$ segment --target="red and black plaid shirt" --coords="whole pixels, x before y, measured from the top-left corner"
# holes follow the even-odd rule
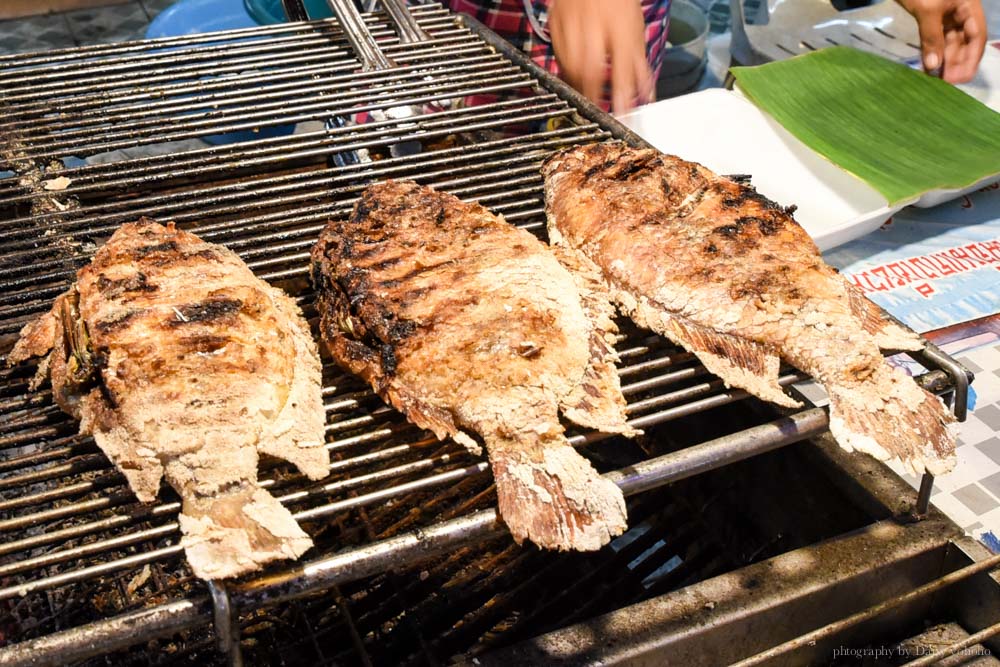
[[[523,0],[443,0],[443,4],[454,11],[465,13],[472,16],[528,54],[536,64],[558,76],[559,70],[551,45],[536,35],[526,14]],[[659,77],[668,27],[670,0],[641,0],[646,26],[646,53],[655,78]],[[541,26],[547,29],[549,0],[532,0],[531,4]]]

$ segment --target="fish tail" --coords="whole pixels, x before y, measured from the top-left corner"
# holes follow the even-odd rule
[[[244,485],[232,492],[222,493],[215,497],[197,496],[185,499],[180,519],[182,542],[189,563],[195,575],[203,579],[225,579],[257,570],[264,564],[275,560],[296,559],[312,546],[312,542],[285,507],[266,491],[255,486]]]
[[[622,492],[613,482],[604,479],[561,435],[539,445],[526,447],[522,442],[495,437],[486,438],[486,446],[495,478],[500,515],[519,544],[527,539],[541,547],[556,550],[595,551],[626,529],[626,508]]]
[[[850,386],[826,386],[831,400],[830,429],[835,439],[847,451],[862,451],[882,461],[897,458],[913,474],[931,473],[938,476],[951,470],[955,464],[955,436],[950,427],[956,420],[939,399],[922,389],[906,374],[886,364],[881,364],[873,371],[872,376],[863,382]]]

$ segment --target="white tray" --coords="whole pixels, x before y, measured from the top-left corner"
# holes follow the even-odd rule
[[[782,205],[798,205],[795,217],[823,251],[874,231],[895,212],[908,205],[932,206],[968,193],[1000,178],[999,173],[961,190],[938,190],[889,206],[886,198],[866,183],[838,167],[810,149],[737,92],[720,89],[709,89],[641,107],[619,117],[622,122],[661,151],[700,163],[720,174],[750,174],[754,185],[759,192]],[[995,109],[1000,110],[1000,52],[988,45],[988,53],[982,64],[980,74],[966,91]]]

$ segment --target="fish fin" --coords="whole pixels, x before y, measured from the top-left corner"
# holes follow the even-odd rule
[[[98,396],[99,391],[95,389],[83,399],[91,405],[82,411],[81,432],[92,432],[97,444],[102,451],[125,477],[130,488],[140,501],[146,503],[153,502],[158,494],[164,472],[162,463],[151,448],[146,447],[121,425],[109,425],[104,413],[109,410]]]
[[[51,310],[25,325],[20,331],[18,340],[7,359],[9,364],[15,364],[34,357],[43,357],[50,352],[56,341],[57,330],[60,325],[59,320],[56,314],[62,297],[58,297]]]
[[[722,379],[727,385],[742,389],[762,399],[790,408],[801,407],[801,403],[784,393],[777,381],[780,365],[780,359],[774,350],[768,346],[743,338],[715,331],[675,315],[658,311],[655,316],[658,326],[651,327],[696,355],[708,371]]]
[[[315,480],[324,479],[329,473],[330,459],[324,436],[326,417],[322,399],[322,367],[315,344],[299,309],[289,297],[278,289],[269,287],[267,291],[277,311],[283,315],[290,328],[290,337],[295,353],[295,362],[293,374],[285,404],[258,443],[258,451],[290,462],[309,478]]]
[[[406,416],[409,421],[424,429],[431,430],[441,440],[451,436],[455,436],[459,431],[451,411],[432,405],[420,397],[419,392],[414,391],[397,381],[392,381],[380,395],[390,404]],[[464,446],[469,447],[468,442],[461,442]]]
[[[912,351],[922,349],[923,345],[918,335],[887,319],[878,306],[864,295],[862,290],[845,278],[843,281],[846,287],[851,312],[861,325],[865,331],[872,335],[878,347],[883,350],[908,350]]]
[[[618,330],[613,318],[615,311],[606,287],[600,278],[599,269],[586,257],[563,246],[549,246],[557,259],[569,272],[578,291],[583,309],[591,325],[588,341],[590,359],[583,376],[560,402],[560,407],[567,418],[580,425],[609,433],[618,433],[632,437],[642,432],[627,426],[626,404],[615,364],[619,359],[614,347],[615,335]]]
[[[601,477],[586,459],[574,450],[562,435],[550,436],[539,446],[526,446],[521,442],[494,435],[486,438],[486,445],[496,484],[500,514],[518,544],[528,540],[543,548],[561,551],[567,550],[588,551],[598,550],[628,527],[623,493],[614,483]]]
[[[60,312],[63,295],[59,295],[55,301],[52,309],[26,324],[20,331],[18,340],[7,357],[7,365],[12,366],[31,358],[46,357],[51,351],[56,343],[61,331],[61,321],[57,314]],[[31,382],[30,390],[35,390],[48,375],[48,364],[44,362],[39,367],[37,375]]]
[[[182,534],[181,542],[194,575],[203,579],[225,579],[258,570],[264,564],[275,560],[296,559],[312,546],[312,541],[285,507],[264,489],[245,483],[235,489],[209,497],[197,495],[184,497],[183,510],[179,518]]]
[[[915,474],[926,472],[937,475],[950,471],[955,466],[955,436],[951,426],[956,420],[938,398],[925,391],[903,372],[882,362],[867,380],[850,386],[826,385],[830,400],[830,430],[835,439],[847,451],[861,451],[881,460],[898,458],[909,471]]]

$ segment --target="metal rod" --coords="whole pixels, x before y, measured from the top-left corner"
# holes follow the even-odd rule
[[[352,0],[326,0],[328,4],[338,19],[354,51],[361,63],[363,71],[389,69],[396,64],[384,54],[365,24],[364,20]]]
[[[412,43],[426,41],[431,38],[422,28],[414,16],[407,7],[404,0],[383,0],[383,5],[396,26],[401,42],[406,43]]]
[[[223,39],[264,41],[267,36],[301,32],[304,27],[281,23],[273,25],[185,35],[145,40],[88,45],[84,46],[33,52],[4,54],[0,55],[0,66],[12,69],[24,67],[53,67],[55,63],[66,62],[79,65],[81,55],[96,57],[120,55],[135,58],[146,54],[152,48],[159,50],[177,50],[183,47],[209,48]],[[420,4],[410,10],[422,19],[447,18],[452,22],[449,13],[438,5]],[[313,20],[312,27],[338,26],[334,18]],[[371,13],[364,13],[365,18],[374,20],[378,16]]]
[[[199,626],[209,620],[209,604],[206,598],[194,600],[182,600],[101,620],[70,630],[63,631],[0,648],[0,667],[57,667],[84,660],[91,657],[131,646],[143,640],[143,632],[155,627],[155,636],[167,636]]]
[[[276,57],[307,45],[313,52],[331,43],[331,37],[346,47],[348,39],[337,20],[311,21],[307,26],[285,26],[285,35],[276,34],[266,38],[246,38],[237,32],[208,33],[209,39],[199,44],[188,44],[189,48],[180,48],[162,49],[148,48],[158,42],[147,43],[141,54],[123,48],[116,57],[113,49],[105,49],[105,54],[113,57],[85,59],[78,56],[87,54],[86,49],[75,49],[77,57],[66,60],[61,64],[35,65],[28,63],[7,66],[0,70],[0,83],[6,83],[13,91],[25,87],[34,78],[41,83],[62,79],[71,80],[80,72],[113,75],[120,72],[143,71],[165,71],[165,66],[185,67],[198,62],[215,58],[217,63],[235,59],[250,54],[267,52]],[[376,32],[389,43],[397,43],[396,35],[382,16],[369,14],[366,21],[372,25],[368,32]],[[455,20],[445,13],[424,19],[435,24],[456,26]],[[280,62],[288,62],[287,54]]]
[[[219,651],[225,656],[230,667],[242,667],[243,662],[239,636],[240,632],[237,615],[231,606],[229,593],[225,581],[210,580],[206,581],[213,607],[213,623]]]
[[[64,192],[68,194],[135,185],[147,186],[159,180],[202,177],[234,170],[267,165],[303,158],[353,150],[352,146],[366,146],[359,136],[361,132],[357,127],[306,133],[235,146],[223,152],[216,149],[199,149],[180,155],[141,158],[130,162],[131,171],[137,175],[121,176],[121,164],[95,165],[52,171],[51,176],[67,176],[71,184]],[[501,126],[503,122],[496,117],[512,113],[529,115],[546,112],[555,115],[569,111],[553,96],[540,96],[530,101],[506,101],[471,109],[450,110],[435,113],[433,119],[424,119],[414,128],[402,127],[393,120],[365,124],[365,132],[389,136],[393,141],[417,135],[432,138],[447,136],[449,132],[462,132]],[[427,154],[386,159],[375,165],[371,163],[356,164],[304,174],[267,177],[257,183],[277,183],[329,174],[378,171],[389,166],[419,162],[438,165],[448,156],[469,159],[474,153],[494,152],[497,147],[527,144],[537,145],[536,150],[546,147],[548,138],[592,135],[597,126],[587,125],[523,137],[500,139],[468,147],[445,149]],[[48,220],[59,221],[66,215],[60,211],[0,222],[12,231],[36,221]],[[211,187],[208,191],[238,189],[238,184]],[[0,203],[24,201],[26,197],[15,197]],[[155,201],[158,196],[139,198],[139,202]],[[89,183],[89,188],[77,188],[72,183]],[[100,180],[105,170],[113,180]],[[380,139],[366,145],[378,147]]]
[[[308,14],[303,4],[302,0],[280,0],[286,17],[291,22],[302,22],[310,20]]]
[[[374,97],[378,93],[405,91],[411,88],[426,87],[428,74],[433,73],[437,82],[475,80],[476,76],[509,74],[520,71],[497,56],[476,55],[456,59],[455,70],[445,74],[439,70],[444,64],[407,65],[393,70],[391,76],[381,72],[337,74],[325,68],[302,81],[299,77],[284,83],[265,81],[267,85],[251,86],[235,86],[229,81],[216,82],[228,86],[219,92],[202,83],[197,93],[189,93],[179,98],[177,91],[172,91],[170,97],[158,96],[128,104],[109,105],[103,98],[71,115],[61,108],[62,120],[44,118],[38,124],[17,119],[0,124],[0,128],[17,125],[26,141],[34,134],[45,135],[57,130],[74,130],[62,132],[60,138],[86,136],[93,133],[95,127],[106,132],[109,124],[115,123],[116,129],[121,129],[119,122],[127,122],[133,127],[176,121],[170,114],[184,113],[193,117],[217,113],[220,107],[235,106],[239,110],[268,108],[261,104],[274,100],[276,109],[287,108],[290,99],[322,96],[326,103],[348,98],[362,88],[366,95]]]
[[[624,470],[611,473],[604,476],[618,484],[626,495],[636,494],[731,464],[818,435],[826,430],[828,423],[827,412],[818,408],[813,408],[733,435],[725,436],[669,454],[638,463]],[[639,420],[631,420],[632,425]]]
[[[827,625],[761,652],[735,663],[731,667],[749,667],[767,662],[803,647],[810,645],[869,620],[876,618],[884,613],[933,593],[972,576],[1000,566],[1000,553],[952,572],[938,579],[920,586],[895,598],[881,602],[862,611]]]
[[[402,99],[390,99],[385,94],[367,98],[363,93],[339,100],[335,106],[323,101],[303,101],[293,106],[277,109],[272,105],[261,105],[261,110],[251,109],[237,115],[222,112],[213,117],[173,122],[168,129],[164,127],[125,129],[81,138],[79,142],[56,135],[50,142],[34,142],[23,154],[26,159],[58,158],[67,155],[92,155],[145,145],[151,143],[159,144],[221,134],[251,131],[294,124],[307,121],[321,121],[333,115],[349,115],[382,109],[389,102],[398,105],[417,106],[454,98],[463,98],[471,95],[496,93],[524,88],[532,83],[524,75],[512,74],[489,79],[491,82],[481,86],[479,81],[434,84],[406,92],[410,95]]]
[[[951,656],[970,648],[1000,633],[1000,621],[971,635],[965,639],[923,656],[915,660],[904,663],[904,667],[925,667],[936,664]]]
[[[205,58],[172,56],[173,61],[146,64],[169,66],[137,68],[131,60],[128,67],[119,67],[111,72],[95,75],[90,68],[64,81],[62,75],[50,77],[51,81],[32,84],[30,78],[22,85],[4,92],[8,104],[43,101],[45,95],[56,98],[51,102],[91,100],[100,92],[114,101],[116,95],[130,96],[141,95],[151,96],[183,86],[199,85],[190,79],[213,77],[207,81],[238,83],[246,77],[256,81],[266,76],[269,62],[272,68],[279,57],[283,70],[295,73],[306,67],[313,67],[323,64],[331,71],[355,71],[358,63],[350,52],[348,44],[332,46],[328,37],[317,37],[312,41],[323,46],[302,42],[280,44],[270,52],[262,45],[243,54],[237,49],[226,49],[221,60],[205,62]],[[488,53],[465,33],[456,31],[438,31],[434,41],[438,48],[446,46],[469,53]],[[386,43],[384,49],[399,61],[416,63],[435,60],[439,54]],[[300,54],[288,55],[288,50],[300,50]],[[141,78],[144,71],[147,79]]]

